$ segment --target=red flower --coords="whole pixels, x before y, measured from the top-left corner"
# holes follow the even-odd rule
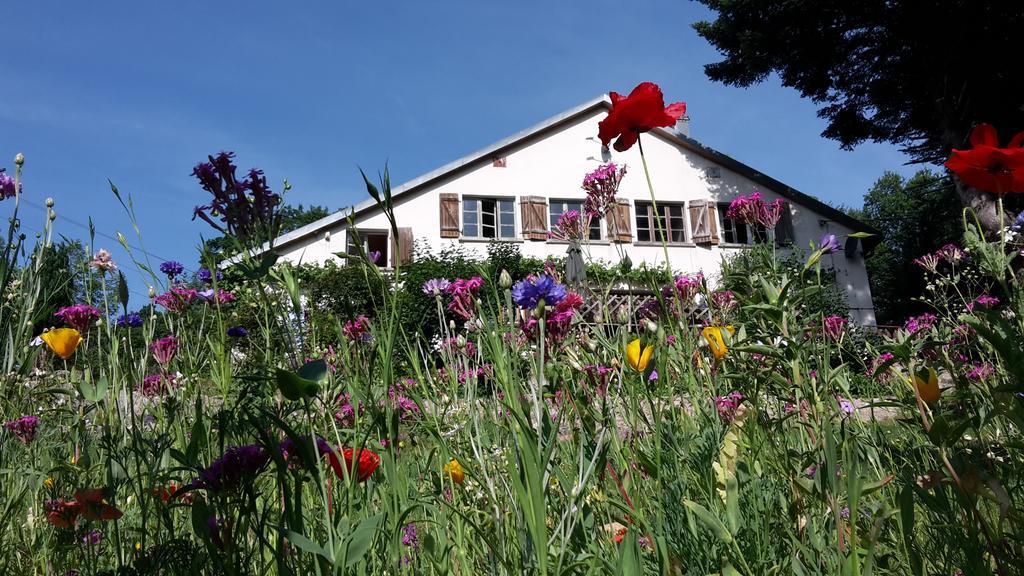
[[[615,92],[611,92],[612,107],[606,118],[599,123],[599,137],[606,148],[612,139],[617,137],[613,148],[620,152],[627,150],[635,144],[640,134],[656,127],[666,127],[674,125],[679,118],[685,115],[687,105],[682,102],[673,103],[666,107],[661,89],[653,82],[640,83],[626,98]]]
[[[116,520],[123,516],[123,512],[112,506],[104,502],[104,494],[102,489],[82,489],[75,492],[75,499],[81,507],[82,512],[82,516],[88,520],[97,520],[101,521]]]
[[[59,528],[72,528],[81,512],[81,505],[77,502],[73,500],[69,501],[62,499],[44,501],[44,509],[46,513],[47,521],[52,525]]]
[[[380,463],[380,457],[371,451],[364,449],[354,450],[351,448],[344,448],[343,454],[350,475],[355,474],[358,481],[362,482],[369,478],[378,467]],[[356,468],[353,467],[353,456],[357,459]],[[338,473],[337,467],[335,470]]]
[[[973,129],[969,139],[972,146],[970,150],[952,150],[952,154],[945,164],[947,168],[956,174],[965,185],[995,194],[1016,193],[1024,193],[1024,150],[1021,146],[1024,141],[1024,132],[1020,132],[1013,137],[1006,148],[999,148],[998,136],[994,127],[989,124],[980,124]]]

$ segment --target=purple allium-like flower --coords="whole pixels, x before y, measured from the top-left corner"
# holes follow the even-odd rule
[[[536,308],[542,300],[548,306],[555,306],[566,297],[566,287],[547,275],[531,276],[515,284],[511,290],[511,296],[516,305],[521,308],[531,310]]]
[[[180,263],[176,261],[167,261],[160,264],[159,270],[166,275],[172,281],[184,271],[184,266]]]
[[[627,171],[626,166],[620,167],[613,163],[609,163],[600,166],[593,171],[585,175],[582,186],[587,195],[583,205],[583,212],[590,217],[603,218],[616,204],[616,195],[621,182]]]
[[[992,376],[995,371],[993,366],[988,363],[983,363],[975,362],[967,375],[969,380],[980,382],[985,380]]]
[[[178,345],[177,339],[172,334],[155,341],[151,344],[150,349],[154,358],[159,364],[164,365],[168,364],[175,357]]]
[[[473,318],[476,307],[475,302],[477,296],[485,281],[480,277],[473,277],[469,279],[457,279],[449,284],[445,289],[448,294],[452,296],[452,301],[449,302],[448,309],[458,315],[465,320]]]
[[[139,388],[139,392],[144,396],[151,397],[162,396],[174,382],[174,377],[170,375],[156,374],[150,374],[145,377]]]
[[[144,322],[141,316],[137,313],[128,313],[118,317],[115,324],[118,327],[136,328],[142,326]]]
[[[276,232],[278,221],[277,210],[283,198],[270,190],[263,172],[256,169],[250,170],[245,178],[240,180],[236,176],[236,168],[233,163],[234,153],[222,152],[215,157],[209,155],[209,161],[197,165],[193,172],[203,189],[214,196],[209,204],[196,207],[192,218],[201,218],[214,228],[228,236],[234,236],[244,241],[252,237],[265,237]]]
[[[227,492],[234,491],[252,482],[270,460],[270,454],[261,446],[256,444],[228,447],[222,456],[214,461],[210,466],[200,472],[196,486],[215,492]]]
[[[247,329],[241,326],[234,326],[228,328],[226,332],[229,337],[236,338],[242,338],[247,337],[248,333]]]
[[[425,282],[422,288],[423,293],[429,296],[438,296],[444,293],[451,283],[447,279],[441,278],[434,278]]]
[[[185,310],[194,301],[199,298],[198,291],[183,285],[177,285],[172,287],[169,291],[154,298],[154,302],[162,306],[169,311],[174,312],[179,312]]]
[[[19,184],[17,191],[15,187],[15,180],[7,174],[5,168],[0,168],[0,201],[15,196],[17,192],[21,192],[21,188]]]
[[[32,442],[35,436],[39,422],[39,418],[32,415],[24,415],[20,417],[7,422],[2,426],[13,435],[21,442],[26,445]]]
[[[418,534],[414,523],[409,523],[403,527],[402,532],[401,541],[402,545],[415,548],[418,547]]]
[[[75,304],[77,305],[60,308],[54,315],[59,318],[70,327],[82,332],[86,331],[100,319],[101,315],[100,311],[96,307],[86,304]]]
[[[912,317],[907,320],[905,324],[905,329],[911,334],[916,334],[920,332],[926,332],[930,330],[938,320],[937,315],[929,313],[925,313],[918,316]]]
[[[835,234],[824,234],[819,241],[819,249],[825,254],[830,254],[840,250],[841,247]]]
[[[978,297],[972,302],[966,305],[968,310],[973,312],[976,307],[980,307],[986,309],[992,308],[999,304],[999,298],[991,295],[983,294]]]
[[[113,260],[111,255],[106,249],[100,249],[95,254],[92,260],[89,261],[89,266],[96,271],[102,274],[111,273],[117,270],[117,265]]]
[[[835,342],[840,342],[845,334],[845,328],[847,324],[847,320],[842,317],[833,315],[823,319],[823,332],[829,339]]]
[[[346,321],[342,328],[344,336],[350,341],[354,342],[359,341],[364,341],[364,337],[368,335],[371,327],[370,321],[365,315],[360,315],[353,320]]]
[[[725,396],[716,396],[713,398],[715,406],[719,416],[723,422],[727,424],[732,422],[738,409],[744,398],[743,394],[737,391],[734,391]]]
[[[209,269],[204,267],[199,270],[197,274],[199,280],[207,284],[209,284],[213,282],[214,275]],[[219,270],[217,270],[215,275],[217,280],[220,281],[223,277],[223,273]]]

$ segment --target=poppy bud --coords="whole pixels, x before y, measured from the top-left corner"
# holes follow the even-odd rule
[[[52,221],[56,220],[57,216],[56,212],[51,210],[49,213],[49,220]]]
[[[17,166],[23,166],[25,159],[23,153],[17,153],[15,157],[14,161]]]
[[[148,291],[148,295],[151,299],[156,297],[156,291],[154,287],[153,286],[149,286]]]
[[[652,333],[656,333],[658,329],[658,325],[653,321],[651,320],[647,320],[646,325],[647,330]]]
[[[55,201],[52,197],[48,197],[45,202],[47,208],[51,208],[55,205]]]
[[[466,346],[467,342],[465,336],[460,334],[456,339],[456,343],[458,348],[463,350]]]
[[[512,277],[506,269],[502,269],[499,278],[499,286],[504,289],[509,289],[512,285]]]

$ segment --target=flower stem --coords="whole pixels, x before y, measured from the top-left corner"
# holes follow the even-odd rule
[[[669,255],[666,234],[662,222],[662,216],[659,211],[648,167],[642,145],[642,138],[638,137],[637,142],[644,172],[649,191],[658,232],[664,252],[666,269],[669,276],[671,276],[672,272]]]

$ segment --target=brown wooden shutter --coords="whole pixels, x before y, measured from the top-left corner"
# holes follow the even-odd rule
[[[547,240],[548,236],[548,232],[546,223],[548,216],[548,204],[546,198],[537,196],[523,196],[521,200],[522,230],[524,239],[539,241]]]
[[[412,228],[404,227],[398,229],[398,235],[397,242],[392,238],[391,248],[392,252],[391,263],[392,267],[396,267],[399,265],[405,265],[412,262],[413,250],[413,235]]]
[[[717,220],[717,216],[713,202],[705,200],[694,200],[689,202],[688,211],[691,229],[691,238],[692,242],[698,245],[714,245],[719,243]]]
[[[452,193],[440,193],[440,236],[443,238],[457,238],[460,236],[459,215],[460,203],[458,194]]]
[[[720,243],[720,237],[718,227],[718,220],[717,207],[715,203],[711,201],[707,201],[705,214],[706,213],[708,228],[711,238],[710,244],[717,245]]]
[[[630,205],[629,200],[623,199],[617,199],[616,204],[607,214],[609,229],[609,239],[614,242],[628,243],[632,241]]]
[[[781,217],[775,229],[775,241],[777,246],[784,247],[794,244],[794,234],[791,210],[791,205],[787,202],[782,203]]]

